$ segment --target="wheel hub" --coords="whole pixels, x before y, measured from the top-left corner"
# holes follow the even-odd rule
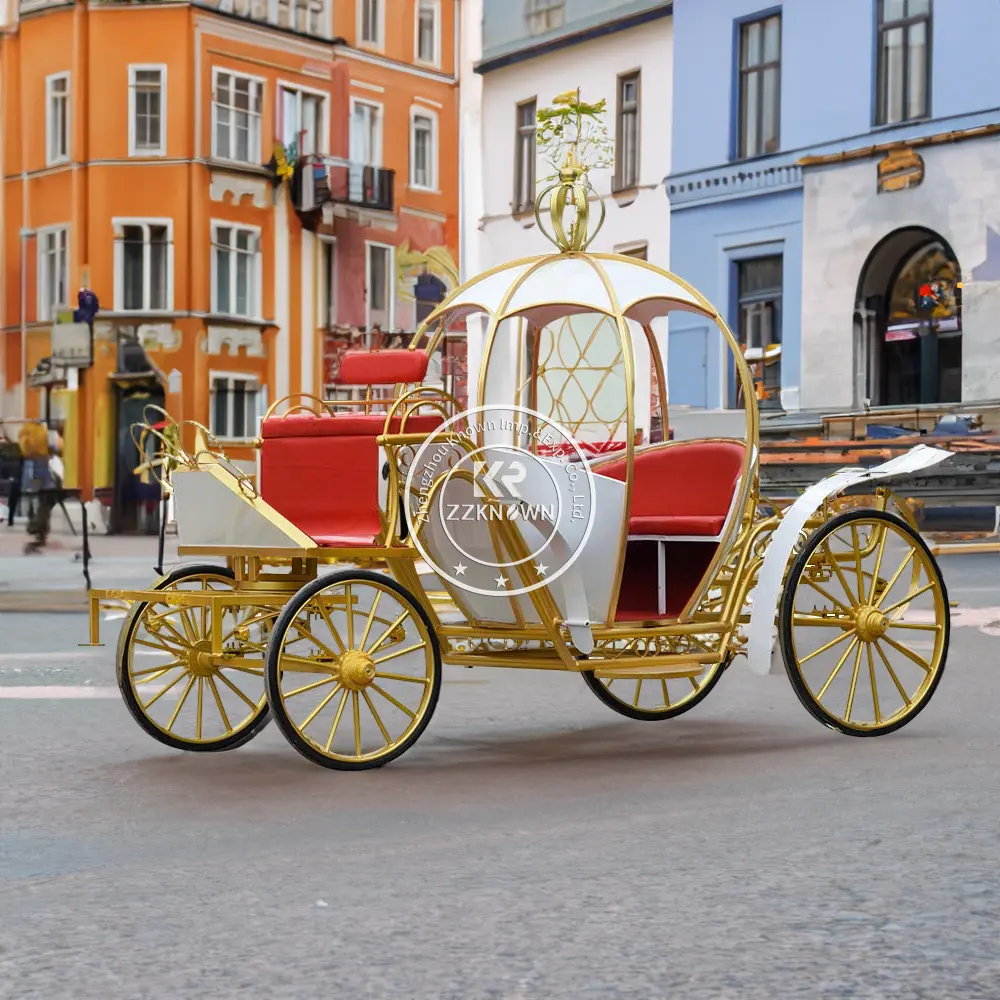
[[[189,672],[195,676],[207,677],[215,673],[217,669],[211,649],[211,639],[205,639],[192,646],[187,652],[187,667]]]
[[[885,634],[887,626],[885,613],[873,606],[867,605],[858,609],[855,616],[855,631],[859,639],[863,642],[870,643],[879,639]]]
[[[358,650],[351,650],[342,655],[339,665],[339,676],[341,684],[347,689],[357,691],[368,687],[373,681],[375,677],[375,667],[372,657],[365,653]]]

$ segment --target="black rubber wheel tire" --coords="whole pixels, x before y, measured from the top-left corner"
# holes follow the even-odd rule
[[[854,509],[833,517],[810,536],[794,561],[786,579],[779,611],[779,639],[785,669],[797,697],[809,713],[825,726],[845,735],[864,738],[887,735],[900,729],[914,719],[930,701],[944,673],[950,642],[950,620],[948,594],[940,568],[929,548],[917,532],[901,518],[887,512],[868,509]],[[900,531],[909,537],[926,556],[935,570],[946,612],[940,665],[933,680],[914,709],[897,721],[880,728],[857,729],[846,726],[817,703],[809,691],[796,665],[796,659],[792,643],[791,622],[797,585],[809,559],[824,539],[844,525],[854,521],[874,519],[890,522]]]
[[[582,672],[583,679],[592,692],[607,706],[616,712],[628,718],[639,721],[661,721],[678,717],[700,704],[714,688],[733,661],[732,654],[720,666],[704,686],[687,701],[680,705],[653,712],[644,712],[614,697],[600,679],[591,671]]]
[[[116,657],[116,672],[119,689],[130,714],[145,732],[161,743],[174,749],[192,752],[222,752],[235,749],[247,743],[265,727],[270,720],[269,704],[265,703],[259,714],[243,727],[229,736],[212,743],[195,743],[174,737],[157,727],[143,712],[128,677],[126,656],[143,610],[148,606],[147,602],[139,602],[132,607],[121,632]],[[150,589],[157,590],[165,589],[187,577],[208,574],[235,579],[233,571],[226,566],[207,565],[181,566],[157,581]]]
[[[426,728],[435,710],[439,698],[442,679],[442,664],[439,644],[429,617],[409,591],[388,575],[368,570],[357,569],[341,571],[318,577],[298,590],[278,616],[269,638],[265,661],[265,685],[269,704],[277,726],[288,741],[301,755],[312,762],[327,768],[340,771],[358,771],[379,768],[398,758],[414,744]],[[383,757],[357,762],[337,760],[326,756],[315,749],[301,736],[286,712],[280,695],[278,671],[281,645],[285,634],[302,607],[315,595],[332,584],[344,581],[369,581],[388,588],[419,617],[426,629],[431,646],[435,668],[426,712],[416,727],[404,742]]]

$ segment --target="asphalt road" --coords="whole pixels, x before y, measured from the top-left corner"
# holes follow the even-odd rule
[[[355,774],[328,772],[298,757],[273,726],[243,749],[214,756],[170,752],[143,734],[114,695],[111,649],[78,650],[86,621],[79,615],[0,615],[0,997],[48,1000],[224,999],[447,1000],[859,998],[866,1000],[998,1000],[1000,984],[1000,559],[983,555],[941,560],[957,611],[947,672],[931,705],[910,727],[880,740],[853,739],[825,730],[801,708],[784,676],[755,677],[739,660],[707,701],[680,720],[633,723],[604,708],[577,677],[555,674],[451,669],[432,725],[408,755],[383,770]]]

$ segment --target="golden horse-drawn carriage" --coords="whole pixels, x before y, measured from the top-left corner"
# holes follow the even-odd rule
[[[457,289],[429,316],[409,349],[350,353],[343,359],[341,382],[368,388],[362,401],[335,403],[299,397],[274,404],[261,424],[256,478],[238,470],[212,442],[185,452],[178,434],[161,434],[184,556],[218,561],[181,567],[142,591],[93,591],[90,642],[98,644],[101,609],[114,600],[131,604],[116,653],[119,684],[130,713],[149,734],[172,748],[223,751],[248,742],[271,718],[301,754],[332,769],[361,769],[385,764],[410,748],[427,726],[439,697],[443,665],[547,669],[579,674],[601,702],[633,720],[667,720],[697,706],[741,652],[759,674],[771,671],[776,637],[795,694],[819,721],[848,735],[879,735],[906,725],[926,704],[942,676],[949,640],[949,608],[944,581],[909,512],[879,481],[936,463],[949,453],[923,447],[875,469],[844,469],[793,499],[766,501],[759,493],[758,411],[751,375],[738,344],[717,310],[685,281],[646,262],[615,254],[587,252],[590,186],[571,154],[548,196],[556,252],[495,267]],[[746,420],[744,437],[651,441],[644,423],[656,409],[668,429],[667,379],[656,326],[676,309],[692,312],[715,324],[742,390]],[[445,329],[476,314],[486,320],[475,407],[465,411],[443,389],[422,384]],[[647,372],[657,398],[645,407],[636,377]]]

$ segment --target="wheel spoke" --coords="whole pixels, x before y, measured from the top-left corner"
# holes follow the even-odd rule
[[[840,600],[834,597],[831,593],[803,574],[801,578],[803,582],[810,586],[838,608],[849,614],[851,609]]]
[[[197,698],[196,709],[197,713],[196,722],[196,739],[200,740],[202,736],[203,704],[204,677],[199,676],[197,686]]]
[[[893,620],[886,622],[887,627],[916,630],[940,632],[942,628],[941,624],[932,623],[917,623]]]
[[[314,602],[320,614],[340,649],[342,655],[348,649],[335,626],[329,613],[323,604],[321,600]],[[338,655],[324,645],[324,648],[328,654],[336,659]],[[320,643],[313,637],[319,646],[324,644]]]
[[[661,683],[664,702],[664,707],[669,708],[671,707],[667,682],[665,678],[661,678]]]
[[[887,670],[907,708],[911,705],[912,701],[899,680],[892,666],[878,642],[873,643]]]
[[[835,616],[825,616],[806,614],[794,614],[792,620],[792,624],[796,626],[815,627],[842,627],[846,624],[849,630],[853,629],[853,619],[849,617]]]
[[[852,635],[853,630],[849,631],[844,631],[841,635],[826,643],[811,653],[798,660],[800,666],[816,656],[828,650],[838,643]]]
[[[378,664],[404,655],[425,647],[427,643],[421,642],[401,650],[373,659],[373,664]]]
[[[385,740],[387,746],[393,742],[391,737],[381,719],[367,691],[363,689],[362,694],[371,713]]]
[[[329,754],[346,702],[348,693],[347,689],[343,689],[343,694],[337,709],[332,723],[327,742],[324,748],[325,752]]]
[[[345,589],[347,622],[347,648],[353,650],[354,648],[354,610],[352,600],[351,585],[347,584]],[[355,695],[355,715],[356,713],[357,699]]]
[[[927,673],[931,673],[931,665],[926,661],[915,653],[886,635],[882,635],[882,639],[899,652],[903,654]]]
[[[862,655],[864,646],[859,643],[858,646],[847,701],[845,718],[844,722],[850,722]]]
[[[213,676],[209,676],[208,680],[210,688],[213,694],[216,705],[224,725],[227,733],[231,731],[233,727],[231,725],[227,715],[219,692]]]
[[[932,580],[927,584],[886,608],[879,608],[884,614],[888,614],[904,605],[912,602],[915,598],[937,586],[937,581]]]
[[[291,624],[300,633],[297,639],[291,641],[298,641],[298,639],[305,639],[311,641],[325,653],[334,660],[339,660],[339,654],[334,653],[328,646],[317,638],[308,627],[304,625],[296,619]],[[331,630],[339,642],[339,636],[332,624],[327,618],[321,606],[320,607],[321,615],[323,616]]]
[[[362,636],[358,647],[363,650],[371,629],[376,614],[376,610],[382,593],[381,589],[377,590],[370,609]]]
[[[138,681],[135,683],[147,683],[152,681],[163,674],[184,664],[182,660],[175,660],[168,664],[144,669],[141,671],[132,671],[130,675],[134,678],[145,677],[145,680]]]
[[[192,673],[189,677],[188,682],[184,689],[178,702],[165,728],[170,731],[175,723],[196,679]]]
[[[866,646],[870,682],[872,693],[875,722],[876,725],[881,724],[881,717],[874,666],[874,661],[870,642]]]
[[[887,584],[881,596],[874,606],[881,609],[881,603],[890,592],[892,588],[899,579],[913,557],[915,552],[915,548],[911,547],[906,556]]]
[[[303,732],[341,689],[341,685],[339,680],[336,685],[323,699],[303,722],[299,728]],[[343,689],[346,697],[346,689]]]
[[[875,596],[875,592],[878,582],[879,574],[889,532],[887,527],[882,527],[876,555],[876,560],[872,576],[872,582],[868,597],[868,603],[871,604]]]
[[[641,690],[642,678],[636,678],[636,684],[635,691],[633,701],[633,707],[638,708],[640,698]]]
[[[410,612],[405,609],[390,626],[386,629],[375,643],[366,651],[370,655],[376,651],[381,645],[391,634],[396,627],[397,627],[409,616]]]
[[[146,639],[134,635],[133,642],[138,645],[141,645],[174,655],[181,653],[184,649],[189,648],[189,644],[185,641],[182,648],[178,648],[166,645],[164,642],[155,643]]]
[[[416,714],[387,692],[379,685],[372,683],[371,688],[379,693],[401,711],[407,715],[412,719],[416,718]]]
[[[838,578],[842,586],[848,601],[852,607],[856,607],[858,602],[849,585],[836,557],[833,553],[829,537],[824,542],[830,564]]]
[[[861,547],[858,533],[856,523],[851,523],[851,531],[857,578],[858,588],[858,603],[863,602],[865,590],[864,581],[864,576],[861,559]]]
[[[224,683],[246,703],[251,709],[256,710],[258,705],[254,702],[239,688],[220,670],[218,674],[219,679]]]
[[[426,685],[430,683],[430,679],[426,676],[422,677],[386,672],[377,671],[375,676],[385,679],[415,683]]]
[[[294,690],[283,694],[282,697],[286,699],[302,693],[310,691],[327,684],[337,682],[338,678],[334,675],[330,675],[321,679],[298,688]]]
[[[168,685],[162,689],[149,701],[141,705],[142,710],[145,712],[158,700],[184,678],[187,674],[186,671],[180,674]]]
[[[852,640],[829,676],[827,680],[816,697],[817,702],[821,701],[824,694],[846,661],[852,650],[858,643],[859,639],[855,636]],[[850,633],[845,633],[845,636]]]
[[[360,713],[360,700],[358,690],[352,691],[352,703],[355,740],[355,756],[360,758],[362,755],[361,732]]]

